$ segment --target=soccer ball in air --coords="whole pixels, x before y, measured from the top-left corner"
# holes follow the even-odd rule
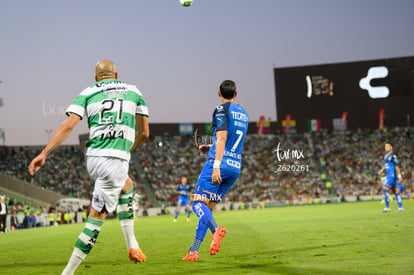
[[[194,0],[180,0],[180,4],[185,7],[188,7],[192,5],[193,1]]]

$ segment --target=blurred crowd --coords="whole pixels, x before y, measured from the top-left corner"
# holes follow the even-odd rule
[[[30,205],[6,195],[1,195],[0,198],[2,205],[4,204],[6,219],[0,222],[0,233],[4,233],[7,231],[13,231],[19,229],[26,229],[60,225],[85,221],[87,216],[87,209],[79,208],[74,209],[71,205],[60,206],[59,209],[52,207]]]
[[[383,145],[388,139],[394,143],[396,152],[405,181],[406,192],[412,192],[412,171],[414,162],[413,147],[414,139],[410,128],[394,128],[388,131],[370,131],[366,130],[333,132],[324,131],[318,132],[265,135],[260,138],[256,135],[247,136],[245,140],[241,175],[234,186],[225,197],[225,201],[265,202],[301,200],[305,201],[320,198],[355,196],[373,196],[382,194],[382,183],[377,173],[383,165],[384,150]],[[137,154],[145,171],[144,176],[155,191],[158,201],[175,201],[173,191],[181,176],[187,176],[193,188],[206,158],[198,154],[191,137],[166,137],[145,143]]]
[[[394,128],[386,131],[366,130],[335,132],[326,131],[302,133],[280,133],[259,137],[255,135],[248,135],[245,140],[241,175],[224,200],[228,202],[284,202],[294,200],[306,200],[318,198],[355,196],[368,195],[382,195],[381,188],[382,184],[377,174],[383,164],[384,151],[383,145],[386,140],[393,141],[405,182],[406,192],[412,192],[412,172],[414,161],[413,149],[414,139],[410,128]],[[137,184],[142,179],[148,183],[159,201],[167,204],[176,202],[176,196],[173,192],[182,176],[186,176],[193,189],[207,156],[200,156],[191,136],[165,136],[152,139],[143,144],[135,153],[144,172],[140,178],[134,164],[130,164],[130,174]],[[61,146],[53,152],[40,172],[33,178],[28,175],[27,166],[31,159],[40,152],[41,147],[0,147],[0,172],[4,174],[30,182],[48,190],[59,192],[72,197],[90,198],[93,185],[85,168],[83,150],[80,146]],[[141,185],[136,185],[141,193],[145,192]]]
[[[394,151],[397,155],[400,169],[404,179],[405,193],[412,193],[413,189],[412,173],[414,169],[413,138],[412,129],[402,128],[394,128],[389,131],[360,131],[352,132],[342,135],[322,135],[317,141],[316,150],[321,157],[321,161],[328,175],[334,184],[336,194],[343,196],[378,195],[382,194],[382,184],[380,179],[377,174],[381,167],[384,166],[384,142],[391,141],[394,145]]]
[[[88,197],[92,190],[92,185],[84,163],[84,153],[80,146],[61,146],[56,149],[48,156],[48,160],[39,172],[32,178],[28,172],[28,166],[31,160],[40,153],[43,147],[36,146],[8,147],[3,147],[0,147],[0,172],[7,175],[32,183],[47,190],[64,194],[73,197]]]

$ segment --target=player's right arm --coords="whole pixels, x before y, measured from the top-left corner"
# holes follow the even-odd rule
[[[175,189],[173,193],[176,194],[181,195],[184,193],[182,192],[177,189],[176,190]]]
[[[220,168],[221,162],[223,158],[226,143],[227,139],[229,118],[228,113],[229,104],[222,104],[217,106],[213,114],[212,129],[214,126],[216,133],[216,137],[215,152],[213,168],[212,176],[212,180],[213,184],[220,184],[222,180],[221,177]]]
[[[64,141],[65,141],[77,124],[80,121],[81,117],[75,114],[71,113],[67,119],[63,122],[55,132],[47,145],[38,156],[33,159],[28,168],[30,175],[34,176],[34,173],[38,171],[44,164],[48,155],[57,147]]]
[[[199,154],[201,155],[208,154],[209,150],[210,150],[211,146],[210,144],[206,145],[207,144],[201,144],[198,146]]]
[[[131,149],[131,151],[133,151],[137,148],[149,138],[150,133],[149,128],[148,117],[144,115],[136,114],[135,118],[136,120],[136,134],[134,143]]]
[[[215,159],[214,161],[212,177],[212,182],[216,184],[220,184],[222,180],[221,178],[220,167],[221,162],[223,158],[227,136],[228,131],[226,130],[216,131],[216,138],[217,136],[216,145]]]
[[[385,167],[384,165],[378,173],[378,175],[382,177],[385,176],[384,170],[385,172]]]

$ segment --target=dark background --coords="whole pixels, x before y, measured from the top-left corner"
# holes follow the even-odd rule
[[[378,128],[378,109],[385,108],[384,127],[407,126],[407,115],[410,115],[411,125],[414,120],[414,57],[403,57],[377,60],[309,66],[281,68],[274,68],[274,73],[276,93],[276,102],[279,125],[285,118],[287,114],[291,114],[296,123],[296,130],[306,132],[308,119],[320,119],[322,128],[333,129],[332,118],[341,118],[343,111],[348,112],[347,129],[365,128],[374,129]],[[368,96],[368,92],[359,87],[360,79],[366,77],[369,68],[375,66],[386,66],[389,72],[387,78],[371,81],[371,86],[388,86],[391,95],[383,99],[373,99]],[[334,83],[332,96],[328,94],[313,95],[308,99],[307,94],[306,75],[315,76],[321,76]]]

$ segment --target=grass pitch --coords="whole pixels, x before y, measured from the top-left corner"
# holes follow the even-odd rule
[[[135,222],[135,232],[140,245],[147,257],[147,262],[135,265],[130,262],[127,255],[126,246],[118,220],[107,220],[104,224],[100,235],[94,248],[77,270],[75,274],[414,274],[414,219],[413,201],[404,200],[405,212],[397,213],[395,204],[390,213],[380,213],[383,206],[378,202],[368,202],[284,207],[221,212],[215,213],[215,217],[218,223],[227,227],[229,234],[223,239],[221,251],[215,256],[209,256],[209,250],[211,233],[208,233],[200,251],[200,262],[185,262],[181,260],[193,241],[197,217],[193,213],[191,222],[186,222],[184,214],[179,215],[179,223],[172,223],[173,216],[145,217]],[[85,224],[74,224],[52,227],[22,230],[0,235],[0,274],[61,274],[72,252],[76,240]]]

